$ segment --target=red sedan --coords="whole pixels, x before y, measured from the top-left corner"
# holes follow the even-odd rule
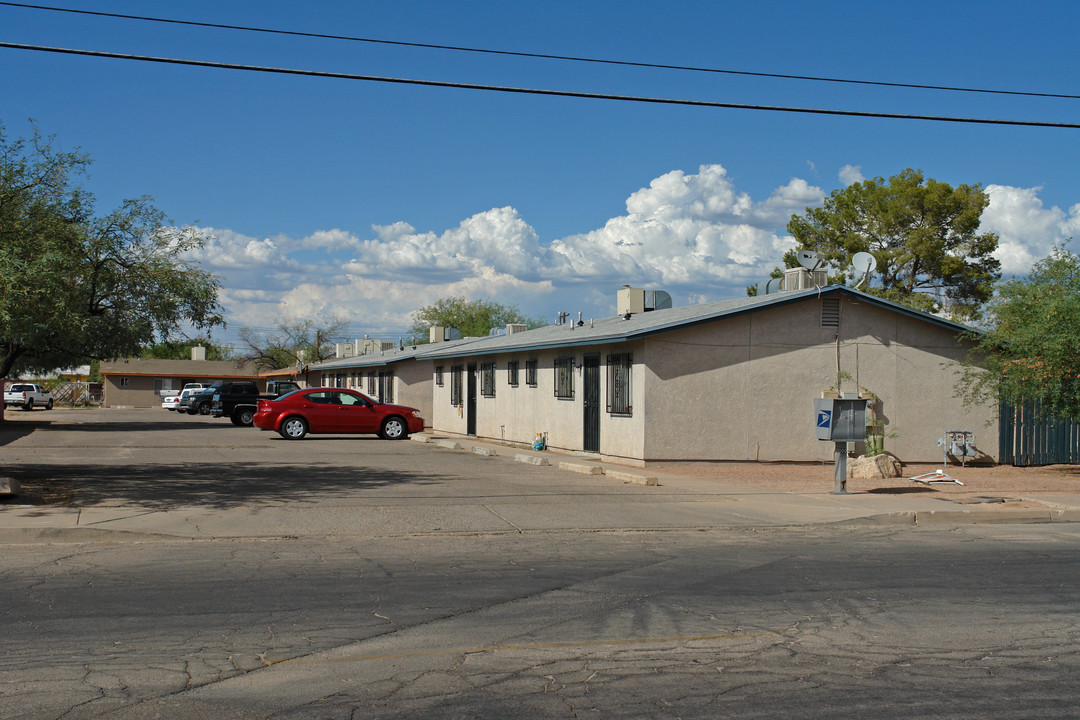
[[[373,433],[390,440],[405,439],[410,433],[423,431],[424,422],[416,409],[404,406],[379,403],[356,391],[340,388],[310,388],[294,391],[273,400],[259,400],[252,424],[260,429],[277,431],[286,439],[300,440],[309,433]]]

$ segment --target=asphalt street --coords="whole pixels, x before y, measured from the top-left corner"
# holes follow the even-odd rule
[[[806,510],[804,497],[770,515],[750,490],[687,483],[650,487],[419,443],[332,437],[295,442],[206,419],[136,413],[83,416],[70,412],[24,420],[0,433],[0,460],[38,499],[36,504],[0,503],[0,717],[47,718],[637,718],[1075,717],[1080,640],[1080,525],[1071,522],[934,524],[837,523],[859,498]],[[803,511],[819,521],[792,522]]]

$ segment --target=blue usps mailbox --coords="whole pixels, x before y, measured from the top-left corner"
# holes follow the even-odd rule
[[[868,401],[863,398],[814,398],[814,408],[817,439],[835,442],[834,457],[836,466],[834,494],[846,494],[846,443],[863,441],[865,437],[866,410]]]

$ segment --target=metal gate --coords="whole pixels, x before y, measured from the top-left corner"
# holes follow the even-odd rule
[[[1080,464],[1080,424],[1070,420],[1051,417],[1040,411],[1038,401],[1019,406],[1014,406],[1004,403],[1000,407],[1000,432],[999,451],[1000,462],[1020,466],[1033,466],[1055,464]]]
[[[583,450],[587,452],[600,452],[600,359],[598,355],[585,355],[583,366]]]
[[[469,363],[467,367],[466,378],[466,431],[468,436],[475,436],[477,433],[477,420],[476,416],[477,406],[477,392],[476,373],[477,367],[476,363]]]

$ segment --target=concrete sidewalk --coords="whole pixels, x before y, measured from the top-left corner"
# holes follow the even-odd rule
[[[425,434],[413,437],[441,453],[472,454],[500,463],[498,473],[514,475],[516,463],[549,467],[552,480],[577,488],[602,488],[607,494],[587,502],[561,497],[389,497],[372,494],[313,500],[309,502],[262,500],[241,506],[184,505],[165,508],[124,504],[95,504],[83,506],[22,505],[15,497],[0,502],[0,542],[144,541],[154,537],[199,539],[309,537],[382,537],[484,533],[654,531],[723,528],[776,527],[830,524],[944,525],[974,523],[1080,522],[1080,495],[1027,496],[1020,502],[992,502],[968,504],[926,495],[848,494],[778,492],[610,464],[598,460]],[[610,494],[617,485],[625,485],[625,492]]]

